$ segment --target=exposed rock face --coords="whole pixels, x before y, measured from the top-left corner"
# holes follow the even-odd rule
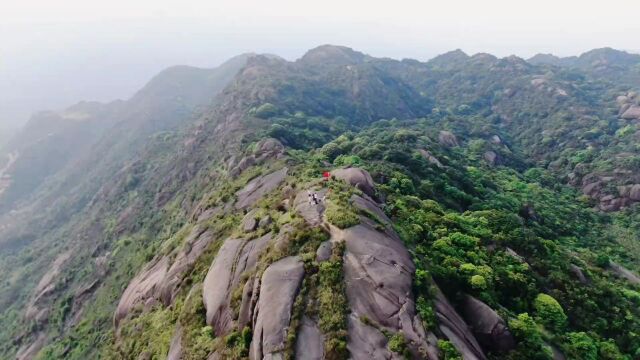
[[[357,188],[366,194],[371,197],[375,196],[375,192],[374,183],[372,178],[368,172],[362,169],[358,168],[346,168],[344,169],[337,169],[332,171],[331,175],[348,183]]]
[[[486,357],[481,347],[469,328],[438,287],[434,286],[436,291],[434,302],[437,320],[439,329],[450,341],[462,356],[464,360],[486,360]]]
[[[434,156],[428,151],[423,149],[419,149],[418,152],[419,150],[420,155],[430,163],[434,165],[439,168],[443,167],[442,163]]]
[[[571,272],[578,281],[583,284],[587,284],[590,282],[584,274],[581,268],[574,264],[570,264],[570,270]]]
[[[347,296],[352,313],[357,317],[365,317],[384,328],[393,332],[402,331],[407,340],[412,351],[419,357],[437,359],[437,350],[434,344],[430,343],[415,310],[412,289],[412,279],[415,268],[408,252],[397,235],[392,236],[387,232],[375,231],[375,223],[363,217],[360,224],[342,231],[332,228],[332,241],[344,240],[346,244],[344,258],[344,276]],[[354,352],[371,355],[384,351],[379,347],[380,343],[364,339],[376,332],[369,327],[356,319],[350,322],[350,327],[355,333],[349,336],[348,347],[353,357],[357,358]],[[371,346],[376,347],[372,353]]]
[[[286,177],[288,168],[285,168],[278,170],[267,175],[261,176],[251,181],[242,189],[236,193],[237,200],[235,207],[239,209],[243,209],[249,207],[264,196],[278,187]]]
[[[324,337],[315,321],[306,316],[303,316],[296,338],[296,359],[305,360],[320,360],[324,359]]]
[[[39,334],[37,338],[36,338],[34,342],[19,349],[16,355],[16,360],[30,360],[35,358],[39,351],[43,348],[46,343],[46,334]]]
[[[631,283],[636,285],[640,284],[640,277],[624,267],[612,261],[610,263],[610,269],[619,277],[625,279]]]
[[[251,271],[255,268],[260,253],[265,249],[272,237],[269,233],[257,239],[249,241],[238,239],[227,239],[221,247],[206,276],[203,285],[203,300],[207,311],[206,322],[213,327],[216,336],[225,336],[235,325],[230,307],[231,295],[234,289],[239,285],[241,276],[244,272]],[[252,296],[258,293],[250,291],[253,282],[250,278],[244,286],[243,291],[243,303],[247,302],[247,307]],[[250,315],[251,307],[241,308],[240,312],[245,314],[241,321],[243,326],[247,324],[246,318]]]
[[[441,145],[448,147],[454,147],[459,146],[458,140],[456,136],[452,133],[448,131],[440,131],[438,138],[439,141]]]
[[[376,360],[399,359],[399,357],[388,350],[387,347],[388,340],[381,331],[375,328],[364,324],[353,314],[348,317],[348,328],[349,337],[348,348],[351,358],[355,360],[367,360],[372,359]]]
[[[73,251],[68,251],[59,255],[53,262],[38,283],[35,289],[25,312],[25,316],[27,320],[39,323],[43,322],[47,320],[49,311],[47,306],[43,306],[44,300],[52,293],[53,293],[60,280],[60,274],[64,265],[71,256]]]
[[[629,120],[640,120],[640,106],[636,105],[630,105],[624,112],[621,116],[621,118]]]
[[[230,176],[235,177],[251,166],[262,163],[268,159],[280,157],[284,152],[284,147],[277,139],[267,138],[258,142],[255,147],[253,153],[244,157],[235,165],[236,159],[232,158],[228,164],[231,168],[229,171]]]
[[[491,166],[495,166],[500,164],[500,159],[498,155],[498,154],[493,151],[486,151],[483,155],[483,159]]]
[[[262,277],[259,297],[254,324],[253,336],[249,356],[251,360],[266,359],[281,359],[286,345],[287,332],[296,330],[288,328],[290,323],[293,304],[298,293],[304,274],[304,267],[300,257],[287,257],[272,264],[266,269]]]
[[[152,262],[139,274],[132,280],[124,291],[116,310],[114,317],[114,323],[117,325],[137,304],[144,303],[148,300],[153,298],[156,289],[164,278],[169,268],[169,260],[166,256]]]
[[[241,228],[242,228],[244,232],[251,232],[257,229],[259,224],[259,222],[256,216],[258,212],[258,209],[253,209],[246,214],[242,220],[241,224]]]
[[[181,344],[182,338],[182,327],[178,324],[175,330],[171,340],[170,346],[166,360],[182,360],[182,348]]]
[[[465,316],[471,327],[478,341],[488,349],[492,351],[501,352],[506,352],[515,348],[515,340],[509,330],[505,322],[496,312],[483,302],[471,296],[467,295],[464,300],[463,308]]]
[[[323,221],[322,217],[325,209],[325,204],[321,201],[317,204],[309,201],[309,192],[316,193],[318,199],[322,199],[325,195],[327,191],[325,188],[318,191],[311,189],[300,191],[296,196],[294,202],[294,207],[297,213],[298,213],[312,226],[319,226]]]
[[[326,241],[322,243],[321,243],[316,252],[316,261],[319,262],[323,262],[329,260],[332,254],[332,246],[330,241]]]

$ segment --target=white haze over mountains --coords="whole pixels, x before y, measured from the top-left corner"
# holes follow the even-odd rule
[[[372,55],[396,58],[408,57],[424,60],[458,47],[468,53],[489,52],[499,56],[515,55],[528,57],[540,52],[566,56],[579,54],[590,49],[607,46],[628,51],[638,51],[640,1],[635,0],[583,1],[540,0],[536,1],[436,1],[414,0],[409,1],[339,0],[312,1],[289,0],[224,0],[144,0],[140,1],[124,0],[98,1],[86,0],[25,0],[0,2],[0,129],[19,126],[36,110],[61,109],[81,100],[107,101],[129,97],[157,72],[171,65],[182,64],[204,67],[214,67],[230,57],[245,52],[274,53],[289,59],[297,58],[310,48],[327,43],[349,46]]]

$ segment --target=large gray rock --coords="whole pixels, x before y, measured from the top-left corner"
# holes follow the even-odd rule
[[[251,206],[265,195],[274,190],[281,184],[286,177],[288,169],[286,167],[266,175],[257,177],[251,181],[242,189],[236,192],[237,200],[235,207],[238,209],[244,209]]]
[[[293,305],[300,288],[304,274],[304,266],[300,258],[296,256],[282,259],[272,264],[267,268],[262,276],[259,299],[257,305],[253,331],[253,338],[251,344],[249,356],[251,360],[266,359],[281,359],[286,346],[287,333],[296,329],[289,329]]]
[[[342,169],[337,169],[332,171],[331,175],[338,179],[342,180],[348,183],[357,188],[369,196],[373,197],[375,194],[375,185],[372,178],[369,173],[365,170],[358,168],[346,168]]]
[[[620,265],[612,261],[610,263],[610,269],[619,277],[625,279],[631,283],[635,285],[636,285],[640,284],[640,277],[631,271]]]
[[[166,256],[153,261],[138,275],[131,281],[123,293],[114,315],[114,322],[117,326],[121,320],[127,316],[127,315],[136,305],[146,303],[149,299],[153,299],[157,288],[161,283],[165,276],[169,267],[169,260]]]
[[[324,337],[315,321],[305,315],[302,318],[296,338],[296,345],[295,349],[296,359],[301,360],[320,360],[324,359]]]
[[[590,282],[584,274],[581,268],[574,264],[570,264],[570,268],[569,266],[571,272],[574,276],[581,283],[586,285]]]
[[[631,105],[621,116],[621,118],[631,120],[640,120],[640,106],[636,105]]]
[[[360,196],[353,194],[350,200],[352,204],[357,208],[373,217],[377,221],[383,224],[388,227],[392,227],[392,223],[390,219],[385,214],[377,203],[367,196]]]
[[[363,324],[358,318],[351,314],[348,318],[348,344],[347,346],[352,360],[378,360],[401,359],[397,355],[391,352],[387,349],[388,340],[384,334],[377,329],[371,326]]]
[[[486,151],[483,155],[483,159],[491,166],[495,166],[500,164],[500,158],[496,152],[492,151]]]
[[[515,348],[516,343],[505,321],[490,307],[483,302],[472,296],[466,295],[463,304],[463,310],[465,317],[473,332],[477,340],[488,349],[495,352],[506,352]]]
[[[251,232],[257,229],[259,224],[259,220],[257,218],[257,214],[258,216],[259,209],[254,209],[250,211],[243,217],[243,218],[241,222],[241,227],[244,232]]]
[[[448,147],[454,147],[459,146],[458,140],[456,136],[452,133],[448,131],[440,131],[439,134],[438,139],[441,145]]]
[[[420,155],[430,163],[435,166],[439,168],[443,167],[442,163],[433,155],[428,151],[423,149],[419,149],[418,152],[419,150]]]
[[[178,324],[175,330],[171,340],[169,349],[166,360],[182,360],[182,327]]]
[[[35,358],[47,342],[46,334],[40,333],[32,343],[25,345],[19,349],[16,355],[16,360],[31,360]]]
[[[309,201],[309,192],[316,193],[318,199],[322,199],[327,192],[327,189],[316,190],[314,189],[305,190],[299,191],[294,200],[294,210],[298,213],[312,226],[316,226],[322,224],[323,220],[323,215],[325,208],[325,204],[321,201],[317,204]]]
[[[216,336],[223,336],[229,333],[236,324],[233,319],[233,315],[230,306],[231,295],[235,288],[239,286],[243,273],[253,271],[256,266],[260,254],[267,246],[272,237],[270,233],[257,239],[249,241],[237,239],[227,239],[220,249],[205,278],[203,285],[203,299],[207,313],[207,323],[213,327]],[[252,308],[241,309],[241,316],[244,310],[244,316],[240,317],[240,328],[248,324],[247,318],[251,313]],[[249,297],[253,294],[246,288],[251,281],[247,281],[242,290]],[[243,297],[242,303],[247,301]]]
[[[430,342],[416,312],[412,289],[413,275],[415,268],[408,252],[397,235],[393,236],[376,230],[373,221],[363,217],[360,224],[341,231],[332,227],[332,241],[345,240],[344,268],[344,277],[346,284],[346,293],[352,313],[359,317],[363,316],[392,332],[402,332],[409,342],[409,346],[416,357],[437,359],[436,345]],[[350,334],[348,346],[359,347],[352,342],[358,337]]]
[[[439,329],[447,338],[462,356],[464,360],[486,360],[486,357],[480,345],[466,323],[456,311],[438,287],[434,286],[435,292],[434,303]]]
[[[173,263],[165,275],[158,287],[156,297],[166,306],[170,305],[174,300],[179,290],[185,275],[190,271],[197,260],[214,240],[214,234],[210,231],[202,231],[199,227],[195,227],[192,232],[185,241],[183,247],[178,253]]]
[[[321,243],[316,252],[316,261],[319,262],[323,262],[329,260],[332,254],[332,243],[329,241],[325,241]]]
[[[232,314],[229,308],[229,294],[231,291],[231,283],[233,276],[233,270],[243,245],[244,241],[240,239],[227,239],[219,250],[207,274],[203,283],[203,299],[206,310],[206,323],[212,326],[216,336],[222,336],[228,331],[231,326],[232,320]]]

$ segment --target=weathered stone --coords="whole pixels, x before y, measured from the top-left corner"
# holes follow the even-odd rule
[[[574,277],[579,280],[580,283],[584,284],[588,284],[589,282],[585,275],[584,274],[581,268],[574,264],[570,264],[569,268]]]
[[[481,347],[469,328],[438,287],[434,286],[435,292],[434,303],[439,329],[447,338],[462,356],[464,360],[486,360],[486,357]]]
[[[494,135],[490,138],[490,142],[494,144],[498,145],[502,144],[502,140],[499,135]]]
[[[342,169],[337,169],[332,171],[331,175],[348,183],[357,188],[372,198],[375,194],[375,185],[372,178],[368,172],[362,169],[358,168],[346,168]]]
[[[160,285],[166,274],[169,266],[169,260],[166,256],[153,261],[138,275],[132,280],[124,291],[116,310],[114,317],[114,322],[116,325],[138,304],[143,304],[148,300],[154,296],[157,287]]]
[[[332,245],[330,241],[326,241],[322,243],[321,243],[316,252],[316,261],[319,262],[323,262],[329,260],[332,254]]]
[[[257,209],[253,209],[244,216],[241,222],[241,227],[244,232],[251,232],[257,229],[259,225],[259,223],[256,217],[257,214],[259,210]]]
[[[300,258],[296,256],[282,259],[270,265],[265,271],[262,277],[259,298],[255,313],[254,329],[249,356],[251,360],[266,359],[281,359],[286,346],[287,331],[295,331],[289,329],[292,308],[304,275],[304,266]]]
[[[169,349],[166,360],[182,360],[182,344],[181,346],[182,338],[182,327],[178,324],[175,330],[171,340]]]
[[[347,297],[351,311],[358,316],[363,316],[393,332],[401,331],[408,340],[410,348],[415,355],[425,357],[436,352],[435,345],[428,342],[421,324],[416,314],[412,291],[412,279],[415,269],[408,252],[397,235],[391,236],[385,232],[375,230],[375,223],[363,217],[360,224],[341,231],[332,227],[332,241],[345,240],[344,271]],[[350,342],[357,337],[350,335]],[[351,344],[352,348],[360,345]]]
[[[236,192],[237,200],[235,207],[238,209],[243,209],[249,207],[264,196],[278,187],[286,177],[288,168],[285,168],[275,171],[267,175],[261,176],[251,181],[242,189]]]
[[[636,105],[631,105],[621,116],[621,118],[629,120],[640,120],[640,106]]]
[[[228,295],[231,290],[230,288],[233,275],[232,271],[244,243],[242,239],[227,239],[219,250],[205,278],[203,285],[203,298],[206,311],[206,322],[213,327],[216,336],[220,336],[224,335],[231,325],[232,319],[231,312],[228,306]]]
[[[505,253],[515,259],[521,262],[526,262],[525,259],[512,249],[508,247],[505,248]]]
[[[325,195],[328,189],[322,189],[316,192],[314,189],[299,191],[294,201],[294,207],[297,213],[298,213],[312,226],[316,226],[322,224],[323,220],[323,214],[325,209],[325,205],[323,201],[321,201],[317,204],[309,200],[309,193],[316,193],[317,198],[321,200]]]
[[[430,163],[434,165],[439,168],[443,167],[442,163],[434,156],[428,151],[423,149],[419,149],[418,151],[424,159],[425,159]]]
[[[43,348],[47,341],[45,340],[47,339],[46,334],[40,333],[32,343],[25,345],[19,349],[16,355],[16,360],[31,360],[35,358],[39,351]]]
[[[625,279],[631,283],[635,285],[636,285],[640,284],[640,277],[631,271],[620,265],[612,261],[611,261],[609,266],[612,271],[619,277]]]
[[[383,224],[388,227],[392,227],[391,221],[382,210],[378,204],[370,198],[366,196],[360,196],[353,194],[350,200],[352,204],[357,208],[373,217],[379,222]]]
[[[302,318],[296,338],[296,345],[295,349],[296,359],[303,360],[320,360],[324,359],[324,337],[315,321],[305,315]]]
[[[454,147],[459,146],[458,140],[456,136],[452,133],[448,131],[440,131],[439,134],[438,139],[441,145],[448,147]]]
[[[465,317],[474,333],[477,340],[489,350],[497,352],[506,352],[515,348],[516,343],[505,321],[490,307],[483,302],[471,296],[467,295],[464,300],[463,307]]]
[[[259,228],[264,228],[272,224],[272,218],[268,215],[266,215],[262,217],[259,222],[258,225]]]
[[[378,360],[401,359],[395,354],[394,354],[387,349],[387,344],[388,340],[383,333],[373,327],[364,324],[352,313],[348,318],[348,325],[347,329],[349,334],[347,348],[353,360]]]
[[[500,160],[498,154],[493,151],[486,151],[483,155],[483,159],[491,166],[495,166],[500,164]]]

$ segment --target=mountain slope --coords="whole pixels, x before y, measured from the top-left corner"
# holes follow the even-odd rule
[[[604,201],[604,193],[581,194],[578,180],[604,176],[637,152],[631,135],[638,119],[623,117],[635,100],[632,86],[610,87],[610,81],[553,65],[535,65],[514,57],[499,59],[487,54],[448,53],[427,63],[374,58],[346,48],[324,45],[292,62],[266,55],[247,58],[216,96],[189,122],[187,112],[215,92],[199,70],[176,68],[153,80],[84,157],[36,190],[33,202],[3,220],[0,301],[4,308],[0,341],[3,357],[54,359],[115,358],[135,359],[300,358],[548,359],[555,357],[633,359],[640,350],[638,310],[638,233],[640,226],[632,185],[627,193],[614,186],[602,187],[618,194]],[[630,167],[631,175],[609,178],[608,183],[623,186],[636,172]],[[602,208],[615,198],[628,200],[616,208]],[[182,81],[198,85],[187,91]]]

